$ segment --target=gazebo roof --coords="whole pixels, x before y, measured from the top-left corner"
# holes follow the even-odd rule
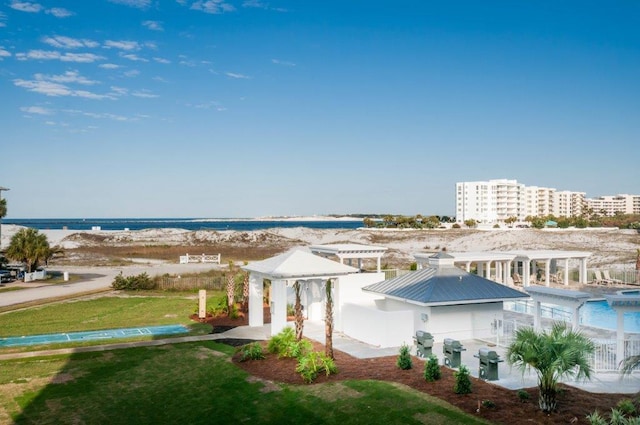
[[[432,266],[394,278],[363,287],[363,291],[380,294],[392,298],[420,305],[436,306],[443,305],[471,304],[501,301],[522,298],[528,298],[527,294],[473,274],[451,265],[442,265],[438,266]],[[450,257],[446,254],[440,254],[439,257]]]
[[[269,278],[282,279],[307,278],[325,278],[339,276],[358,272],[357,268],[345,265],[335,261],[329,260],[302,250],[293,250],[286,253],[279,255],[260,261],[254,262],[242,267],[245,271],[261,273]]]
[[[388,248],[380,246],[356,244],[324,244],[322,245],[313,245],[309,247],[310,251],[325,254],[341,255],[350,254],[357,254],[358,257],[362,258],[377,257],[386,252]]]

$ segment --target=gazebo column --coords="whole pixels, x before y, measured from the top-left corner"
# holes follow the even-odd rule
[[[362,258],[358,258],[358,269],[361,270],[363,269],[363,260]]]
[[[539,332],[541,328],[541,302],[538,300],[534,300],[534,331]]]
[[[263,277],[252,272],[249,278],[250,293],[249,294],[249,326],[254,327],[259,327],[264,325],[263,302]]]
[[[568,286],[569,284],[569,260],[567,257],[564,262],[563,281],[564,285]]]
[[[504,273],[503,282],[506,284],[510,283],[512,263],[513,262],[509,260],[505,262]]]
[[[471,270],[471,266],[472,262],[468,261],[466,262],[465,263],[465,270],[468,272],[472,271]]]
[[[286,318],[287,308],[287,293],[286,289],[287,285],[287,280],[272,280],[271,285],[271,302],[270,306],[271,310],[271,336],[278,334],[286,326],[287,316]]]
[[[551,259],[546,259],[545,262],[545,284],[546,286],[550,286],[550,275]]]
[[[307,294],[308,304],[307,308],[309,320],[317,321],[322,319],[322,304],[321,300],[324,299],[321,297],[322,287],[322,279],[314,279],[309,282]]]
[[[480,276],[484,277],[484,263],[480,262],[478,262],[476,263],[477,269],[476,271],[478,276]]]
[[[579,283],[584,284],[588,283],[587,282],[587,259],[585,258],[581,258],[580,260],[579,273]]]
[[[525,287],[530,286],[531,261],[527,259],[527,260],[522,261],[522,274],[523,286]]]
[[[500,261],[496,261],[495,264],[496,271],[495,272],[495,281],[498,282],[502,282],[502,262]]]
[[[376,260],[377,266],[377,272],[380,273],[381,271],[381,256],[378,256]],[[421,263],[418,263],[418,267],[420,270],[421,266]]]
[[[485,261],[485,273],[484,277],[488,279],[491,279],[491,261],[487,261],[486,263]]]

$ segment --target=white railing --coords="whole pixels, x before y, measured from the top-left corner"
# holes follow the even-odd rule
[[[187,254],[179,257],[180,264],[197,263],[214,263],[221,264],[221,254],[209,255],[205,254],[197,255],[191,255]]]
[[[44,280],[46,277],[46,270],[40,270],[38,271],[32,272],[24,274],[24,282],[30,282],[36,280]]]

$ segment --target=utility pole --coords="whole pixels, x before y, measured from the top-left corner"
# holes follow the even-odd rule
[[[2,223],[1,225],[2,217],[4,216],[0,215],[0,251],[2,247],[2,240],[1,235]],[[2,199],[2,191],[6,191],[10,190],[9,188],[1,187],[0,185],[0,202]]]

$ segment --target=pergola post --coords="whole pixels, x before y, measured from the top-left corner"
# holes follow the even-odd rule
[[[495,272],[495,281],[502,283],[503,282],[502,277],[502,264],[504,264],[500,261],[496,261],[495,264],[496,271]]]
[[[484,263],[479,261],[475,264],[477,265],[477,269],[476,271],[478,276],[484,277]]]
[[[534,331],[539,332],[541,328],[541,302],[538,300],[534,300]]]
[[[613,307],[616,310],[617,316],[616,345],[616,363],[619,364],[622,362],[625,357],[625,349],[624,344],[625,344],[624,321],[624,310]]]
[[[564,285],[567,286],[569,285],[569,260],[568,258],[564,260],[564,264],[563,279]]]
[[[287,280],[272,280],[271,285],[271,302],[270,306],[271,316],[271,336],[276,335],[286,327],[287,317],[286,318],[287,306],[287,293],[286,289],[287,285]]]
[[[483,277],[488,278],[486,279],[491,279],[491,261],[487,261],[486,263],[485,261],[485,273]]]
[[[588,283],[587,282],[587,260],[586,258],[582,258],[581,260],[580,258],[579,275],[579,283],[584,284]]]
[[[263,300],[263,279],[261,275],[251,272],[249,278],[250,291],[249,296],[249,327],[259,327],[264,325]]]
[[[522,274],[523,286],[526,287],[530,286],[531,261],[529,259],[525,259],[527,260],[522,261]]]
[[[467,273],[468,271],[468,274],[471,270],[471,266],[472,262],[471,261],[467,261],[466,263],[465,261],[465,269]]]
[[[545,284],[546,286],[550,286],[550,275],[551,259],[546,259],[545,262]]]
[[[506,284],[510,282],[511,275],[512,261],[506,261],[504,269],[504,278],[503,282]]]

